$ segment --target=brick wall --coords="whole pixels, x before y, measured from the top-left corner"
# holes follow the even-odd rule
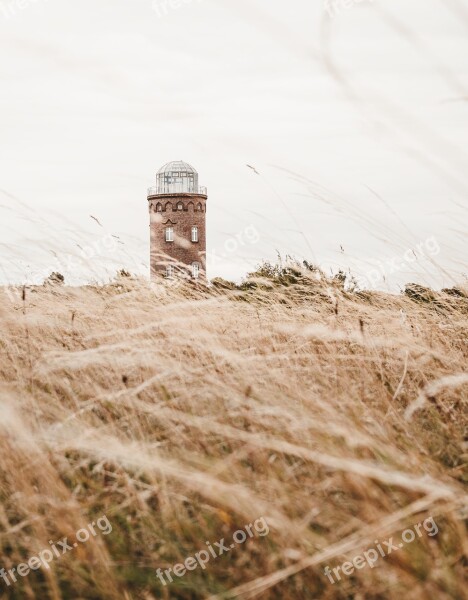
[[[206,250],[206,208],[207,196],[196,194],[161,194],[148,197],[150,217],[150,234],[151,238],[150,259],[152,277],[166,274],[166,264],[172,263],[180,268],[184,265],[188,266],[191,272],[191,263],[198,262],[200,266],[200,276],[204,277]],[[165,232],[167,227],[172,227],[174,231],[174,242],[165,242]],[[198,242],[191,242],[191,231],[194,226],[198,227]],[[178,206],[182,206],[181,211]]]

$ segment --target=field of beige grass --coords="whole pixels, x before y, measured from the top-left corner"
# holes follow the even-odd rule
[[[414,600],[467,598],[467,481],[468,297],[463,289],[434,293],[411,288],[406,295],[346,291],[341,283],[309,270],[282,277],[251,278],[245,286],[163,285],[125,277],[105,286],[67,287],[59,284],[0,291],[0,569],[0,597],[15,600],[186,600],[233,598],[275,600]],[[390,540],[422,523],[435,523],[438,530],[421,527],[415,539],[346,574],[338,568],[333,583],[325,573]],[[222,540],[228,549],[178,576],[172,571],[172,583],[158,575]],[[230,548],[234,534],[250,525],[251,536]],[[85,542],[83,529],[94,523],[94,531]],[[46,557],[39,567],[31,557]],[[66,539],[67,551],[54,542]]]

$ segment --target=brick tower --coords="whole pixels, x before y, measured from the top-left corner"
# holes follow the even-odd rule
[[[182,276],[198,279],[205,276],[206,252],[206,213],[207,191],[205,187],[198,187],[198,172],[186,162],[176,161],[167,164],[160,169],[156,176],[156,186],[148,189],[148,200],[150,216],[150,266],[152,279],[161,276],[169,277]]]

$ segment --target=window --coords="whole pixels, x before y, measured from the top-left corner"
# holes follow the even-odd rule
[[[200,202],[197,206],[197,210],[201,212],[202,210],[202,205]]]
[[[192,227],[191,232],[191,241],[193,242],[197,242],[199,241],[198,236],[198,227]]]
[[[200,271],[199,264],[196,262],[195,261],[192,265],[192,276],[194,279],[198,279],[199,277],[199,269]]]
[[[177,206],[177,210],[183,210],[183,204],[181,203],[180,202]]]
[[[173,265],[167,265],[166,268],[166,277],[169,278],[173,277],[174,273],[174,269]]]
[[[174,234],[173,227],[167,227],[165,231],[165,238],[166,242],[173,242],[174,240]]]
[[[156,206],[156,210],[157,212],[161,212],[162,210],[162,206],[159,202]]]

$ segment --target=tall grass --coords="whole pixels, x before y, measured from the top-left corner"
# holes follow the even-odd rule
[[[71,541],[79,528],[106,513],[114,529],[107,537],[97,536],[51,564],[51,570],[38,569],[8,588],[0,581],[3,597],[14,599],[197,599],[213,597],[281,599],[457,599],[466,597],[466,499],[467,299],[464,293],[396,296],[375,292],[345,292],[341,281],[308,271],[285,278],[257,273],[242,288],[151,285],[142,280],[123,277],[109,285],[74,288],[55,285],[27,288],[24,298],[1,291],[0,320],[0,434],[1,454],[0,541],[3,568],[10,569],[66,535]],[[431,515],[438,524],[439,535],[420,539],[380,561],[374,569],[366,568],[332,585],[322,572],[326,565],[334,566]],[[155,569],[172,567],[211,542],[226,538],[261,516],[269,523],[270,535],[256,538],[163,587]]]

